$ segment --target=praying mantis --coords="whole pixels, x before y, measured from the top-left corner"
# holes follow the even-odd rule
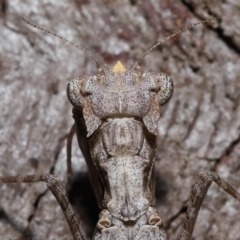
[[[90,81],[94,82],[96,79],[90,78],[89,82],[79,83],[77,82],[82,79],[76,79],[69,83],[68,88],[69,93],[68,95],[71,102],[75,106],[77,106],[77,108],[82,108],[78,106],[80,105],[76,105],[76,101],[78,104],[81,103],[81,99],[77,99],[75,95],[75,98],[74,95],[76,91],[74,87],[74,85],[79,85],[83,84],[84,86],[89,84],[90,85],[95,85]],[[197,190],[201,183],[206,182],[206,186],[203,187],[208,187],[209,183],[213,180],[215,181],[226,190],[233,194],[231,195],[238,196],[236,192],[233,193],[227,189],[231,188],[230,187],[226,187],[224,182],[220,180],[217,176],[212,173],[210,174],[205,174],[201,175],[199,182],[195,185]],[[45,175],[43,176],[44,175],[36,177],[20,178],[16,178],[16,181],[31,181],[29,182],[41,180],[46,181],[53,181],[53,183],[55,179],[52,179]],[[120,75],[127,72],[126,68],[123,65],[119,64],[112,69],[108,69],[109,71],[108,73],[110,77],[111,75],[112,74]],[[158,233],[159,228],[152,227],[156,231],[152,237],[152,239],[158,239],[158,237],[154,236],[160,234],[162,238],[162,239],[166,239],[164,232],[162,232]],[[113,229],[113,233],[109,233],[120,237],[118,238],[123,240],[126,234],[120,235],[122,234],[118,232],[118,230]],[[81,237],[78,239],[84,239],[83,234],[80,234],[80,232],[76,232],[77,231],[76,229],[72,231],[74,232],[75,231],[75,237],[77,240],[79,235]],[[106,69],[104,73],[104,70],[100,69],[97,76],[97,79],[103,78],[101,74],[105,73],[106,75],[107,70]],[[157,89],[160,89],[160,86],[155,86],[151,85],[150,90],[148,89],[150,91],[157,91]],[[109,213],[106,213],[106,217],[103,213],[103,222],[107,222],[104,224],[109,224],[107,218]],[[134,74],[141,76],[140,70],[137,65],[136,69],[137,73],[134,72]],[[119,132],[124,131],[124,127],[122,131],[121,125],[116,127],[117,128],[116,132],[119,131]],[[171,83],[169,83],[170,82],[169,77],[164,75],[166,79],[168,79],[169,87],[166,87],[171,89]],[[161,226],[161,220],[162,219],[158,218],[157,224],[159,224],[155,226]],[[87,94],[92,94],[91,90],[87,90],[84,94],[89,95]],[[101,238],[105,239],[105,234],[103,238],[103,236],[96,236],[97,239],[101,239]],[[144,237],[145,237],[143,233],[139,234],[141,235],[139,239],[144,239]],[[185,236],[182,236],[186,238],[181,238],[181,235],[179,235],[179,239],[189,239]],[[100,222],[100,228],[106,228],[104,225],[103,227],[100,220]],[[153,78],[154,74],[151,75],[147,78]],[[126,122],[121,123],[127,125],[128,125],[127,119]],[[74,219],[74,224],[72,221],[72,228],[74,227],[75,221]],[[126,112],[123,114],[125,118],[127,114]],[[123,142],[122,138],[118,141]],[[159,97],[160,99],[165,98],[165,97]],[[116,112],[112,115],[115,117]],[[89,118],[91,122],[92,117],[89,117]],[[12,181],[14,180],[10,178],[11,182]],[[144,86],[144,89],[146,89],[146,86]],[[111,119],[107,120],[111,122]],[[113,212],[116,210],[110,210]],[[136,236],[139,233],[135,233]],[[151,123],[149,126],[152,127]],[[84,90],[79,90],[80,92]],[[167,94],[168,96],[172,94]],[[170,97],[166,97],[166,98],[167,99]],[[156,213],[153,210],[154,214]],[[71,98],[71,94],[73,95]],[[183,230],[181,233],[183,234]],[[143,141],[142,139],[140,142]],[[124,146],[124,143],[120,143],[123,144]],[[141,80],[138,81],[141,82]],[[155,81],[156,80],[152,81],[155,82]],[[133,120],[136,121],[136,119]],[[105,141],[107,141],[106,138]],[[199,206],[198,203],[197,206]],[[120,216],[122,216],[121,213]],[[191,230],[192,229],[188,230],[191,231]],[[132,237],[133,238],[137,236]],[[78,114],[77,112],[76,115]],[[130,137],[129,135],[128,138]],[[117,203],[119,202],[118,200]],[[140,209],[142,208],[141,206]],[[142,214],[141,212],[140,215]]]

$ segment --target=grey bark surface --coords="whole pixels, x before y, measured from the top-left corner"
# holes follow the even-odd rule
[[[191,189],[201,171],[214,171],[240,191],[240,79],[240,36],[240,2],[236,0],[201,2],[196,0],[168,1],[164,0],[154,1],[69,1],[65,0],[23,1],[12,0],[8,2],[2,0],[0,18],[0,91],[1,95],[0,114],[0,176],[48,173],[58,175],[62,182],[66,183],[66,136],[73,122],[71,115],[71,106],[66,97],[66,83],[76,76],[85,74],[92,75],[96,74],[96,67],[93,61],[77,49],[53,37],[30,27],[22,21],[22,17],[59,34],[87,49],[98,59],[111,67],[119,60],[126,66],[135,61],[150,47],[159,40],[184,27],[189,24],[211,17],[220,17],[217,21],[206,26],[199,26],[168,41],[147,56],[142,66],[145,72],[152,71],[161,71],[169,75],[174,80],[175,90],[173,96],[169,103],[161,109],[161,118],[159,122],[159,136],[156,166],[156,206],[163,221],[169,238],[174,240],[187,208]],[[4,184],[0,186],[0,239],[72,239],[71,234],[60,208],[52,195],[43,183],[23,184]],[[205,199],[196,223],[193,239],[199,240],[204,239],[240,240],[240,204],[213,184]],[[74,189],[69,193],[70,199],[79,215],[88,236],[92,235],[98,216],[98,209],[87,176],[87,169],[75,138],[73,147]]]

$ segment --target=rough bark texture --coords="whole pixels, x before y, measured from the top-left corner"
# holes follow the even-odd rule
[[[209,17],[221,17],[215,23],[197,27],[193,30],[184,33],[165,43],[146,57],[143,66],[144,71],[161,71],[171,76],[175,85],[175,92],[170,102],[163,108],[159,128],[158,154],[156,164],[157,187],[156,191],[158,212],[163,219],[169,239],[174,239],[186,211],[191,188],[200,172],[211,170],[216,172],[240,191],[240,138],[239,134],[240,124],[240,58],[240,0],[210,1],[189,0],[129,1],[92,1],[82,0],[68,1],[46,0],[42,1],[16,0],[7,1],[1,0],[0,61],[0,91],[1,95],[0,114],[0,176],[21,175],[50,172],[58,175],[63,182],[66,180],[66,156],[65,152],[66,136],[73,121],[71,117],[71,107],[66,97],[65,89],[67,81],[79,75],[96,73],[95,63],[80,51],[51,36],[36,30],[25,24],[20,18],[23,17],[41,26],[54,31],[89,50],[96,58],[112,67],[120,59],[126,66],[139,58],[141,54],[159,40],[187,25]],[[60,208],[52,195],[43,183],[36,184],[4,184],[0,186],[0,239],[71,239],[71,234]],[[240,204],[222,191],[214,184],[207,195],[196,224],[193,239],[204,239],[235,240],[240,239]],[[75,140],[73,150],[75,185],[70,197],[79,214],[88,235],[92,235],[98,212],[91,188],[87,176],[85,164]]]

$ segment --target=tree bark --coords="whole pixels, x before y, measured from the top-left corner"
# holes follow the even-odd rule
[[[170,75],[174,82],[174,94],[169,103],[161,109],[161,118],[159,122],[159,137],[156,164],[157,185],[156,190],[156,205],[170,239],[174,239],[185,214],[192,187],[200,172],[212,170],[217,173],[240,191],[240,104],[240,61],[239,57],[240,51],[240,2],[236,0],[218,1],[174,0],[122,1],[90,1],[84,0],[66,1],[31,1],[1,0],[0,5],[1,12],[0,51],[0,90],[1,94],[0,115],[0,176],[9,176],[43,173],[52,173],[60,177],[61,181],[66,182],[66,136],[73,122],[71,115],[71,106],[66,97],[66,82],[78,75],[94,75],[98,72],[93,61],[82,52],[58,39],[32,28],[23,21],[22,16],[35,24],[53,31],[85,48],[102,63],[111,67],[119,60],[126,66],[136,62],[144,52],[158,41],[188,25],[207,18],[218,17],[216,21],[202,26],[198,26],[169,40],[147,55],[143,62],[142,68],[144,72],[160,71]],[[42,183],[36,184],[4,184],[0,186],[0,239],[71,239],[71,234],[60,208],[52,195]],[[221,239],[235,240],[240,239],[239,224],[240,224],[239,203],[213,185],[207,195],[199,214],[193,236],[195,240]],[[92,235],[98,216],[98,210],[89,182],[85,163],[75,139],[73,145],[74,187],[69,197],[79,215],[88,236]]]

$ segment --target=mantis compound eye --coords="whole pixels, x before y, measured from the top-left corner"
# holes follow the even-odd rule
[[[172,79],[166,74],[158,72],[152,72],[148,74],[146,74],[146,78],[148,78],[152,81],[153,80],[158,88],[159,89],[157,93],[158,97],[159,104],[160,106],[163,105],[169,101],[173,93],[174,86],[173,83]]]
[[[84,99],[84,98],[81,92],[82,90],[83,77],[78,77],[68,82],[67,87],[67,95],[70,102],[74,107],[81,108],[83,107]]]
[[[97,78],[95,77],[97,76],[89,76],[85,75],[83,76],[77,77],[72,80],[68,82],[67,87],[67,95],[70,102],[74,107],[82,109],[82,108],[84,104],[84,95],[89,94],[95,89],[95,85],[94,83]]]
[[[159,73],[156,77],[156,81],[159,83],[160,87],[159,94],[158,92],[159,101],[160,105],[163,105],[169,101],[173,93],[173,90],[174,88],[172,79],[167,75],[163,73]]]

